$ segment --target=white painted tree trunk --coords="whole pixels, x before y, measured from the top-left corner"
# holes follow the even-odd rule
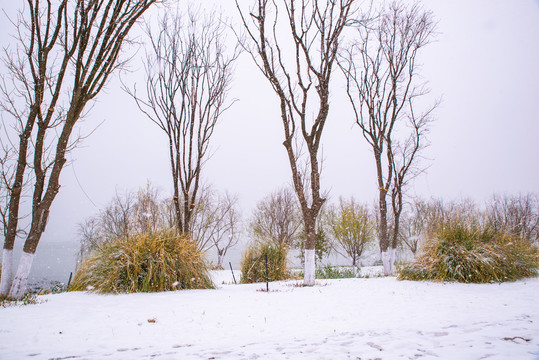
[[[390,268],[391,274],[392,276],[395,272],[396,253],[396,248],[391,248],[389,249],[390,255]]]
[[[11,285],[12,281],[13,269],[13,250],[9,250],[3,249],[2,262],[2,270],[0,282],[0,296],[4,297],[8,295]]]
[[[315,282],[315,250],[313,249],[306,249],[305,251],[304,268],[304,285],[307,286],[313,286]]]
[[[10,290],[8,297],[12,299],[20,299],[24,294],[26,286],[35,254],[23,252],[18,266],[17,271]]]
[[[384,272],[384,275],[388,276],[393,275],[395,268],[395,263],[396,249],[392,248],[387,249],[389,250],[383,251],[382,250],[382,254],[381,254]]]
[[[218,253],[218,264],[216,264],[220,267],[222,267],[223,262],[224,258],[224,256],[223,255],[219,255]]]

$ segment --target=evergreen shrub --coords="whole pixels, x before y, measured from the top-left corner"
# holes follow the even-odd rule
[[[316,279],[338,279],[353,278],[357,277],[356,271],[352,268],[348,267],[334,267],[327,265],[316,269],[315,274]]]
[[[275,281],[284,280],[290,278],[290,274],[287,267],[287,261],[288,249],[286,245],[282,244],[276,244],[272,242],[267,242],[257,241],[247,247],[242,256],[241,267],[242,274],[241,279],[241,283],[253,283],[266,281],[266,266],[265,255],[267,255],[268,261],[268,277],[269,281]]]
[[[421,280],[454,281],[466,283],[483,283],[513,281],[524,278],[537,276],[537,270],[539,266],[539,253],[538,248],[528,241],[515,236],[506,231],[489,227],[474,220],[467,221],[459,218],[453,218],[442,225],[426,243],[422,253],[414,261],[399,268],[398,273],[398,280]]]
[[[119,293],[152,292],[186,289],[205,289],[214,287],[209,274],[209,266],[202,251],[198,249],[197,244],[184,236],[178,236],[172,231],[162,231],[145,233],[126,238],[120,238],[106,242],[92,255],[83,262],[77,272],[69,289],[71,291],[91,290],[100,293]]]

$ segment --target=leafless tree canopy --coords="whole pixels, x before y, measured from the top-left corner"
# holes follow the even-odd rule
[[[525,241],[532,243],[537,243],[539,236],[539,198],[536,194],[529,193],[516,195],[495,195],[481,207],[472,200],[467,198],[456,201],[444,201],[440,199],[433,199],[427,200],[415,198],[405,210],[400,236],[404,245],[408,247],[415,254],[422,242],[431,237],[442,227],[455,220],[465,219],[469,222],[486,227],[490,227],[498,232],[507,232]]]
[[[423,10],[417,5],[406,5],[402,2],[394,2],[368,25],[358,27],[356,40],[343,54],[340,64],[347,81],[347,92],[354,111],[356,122],[363,132],[363,136],[372,147],[376,166],[379,193],[380,247],[384,253],[389,247],[396,248],[399,228],[399,218],[403,204],[402,199],[404,185],[421,169],[416,166],[420,151],[427,145],[425,137],[435,105],[422,112],[418,111],[417,99],[428,93],[424,84],[418,83],[417,78],[419,67],[417,60],[420,49],[427,45],[432,38],[435,26],[432,13]],[[387,197],[390,192],[393,212],[393,234],[388,234]]]
[[[424,200],[417,198],[410,205],[401,218],[401,231],[400,238],[403,245],[409,248],[411,252],[415,255],[418,250],[420,245],[426,238],[430,224],[434,225],[437,221],[435,220],[437,212],[437,208],[428,203]]]
[[[286,246],[291,247],[295,242],[302,225],[301,217],[299,211],[297,200],[292,191],[287,188],[283,188],[272,193],[260,201],[257,205],[252,217],[250,227],[250,232],[255,239],[262,241],[270,241],[280,246]]]
[[[222,114],[231,104],[227,99],[228,90],[231,82],[233,64],[239,53],[235,50],[227,54],[224,42],[224,22],[219,13],[205,13],[190,10],[187,17],[169,13],[160,20],[159,28],[156,32],[149,27],[147,31],[150,47],[146,54],[145,66],[146,72],[146,85],[144,94],[137,93],[136,89],[127,91],[132,95],[141,111],[161,129],[165,132],[168,138],[172,179],[174,190],[173,202],[177,228],[183,233],[190,233],[190,225],[200,186],[201,170],[208,157],[208,151],[211,137]]]
[[[539,196],[536,194],[520,194],[516,196],[504,196],[494,195],[488,204],[486,210],[489,224],[496,229],[502,229],[530,242],[535,243],[539,242]]]
[[[403,245],[409,248],[411,252],[415,255],[424,241],[432,236],[444,223],[448,219],[457,213],[471,217],[475,216],[476,208],[474,203],[467,199],[457,202],[445,202],[440,199],[434,199],[426,200],[419,198],[414,198],[405,209],[402,217],[398,235],[401,240]]]
[[[176,228],[171,199],[162,199],[156,188],[149,184],[137,192],[126,192],[122,194],[117,193],[108,205],[96,215],[87,219],[79,225],[79,237],[81,246],[79,253],[79,263],[93,251],[98,250],[100,246],[109,241],[113,241],[119,238],[128,239],[142,233],[155,233],[165,229]],[[190,224],[192,240],[196,242],[199,248],[204,251],[208,251],[215,247],[218,257],[218,264],[222,265],[223,259],[229,249],[238,243],[241,232],[241,222],[237,197],[228,194],[220,195],[208,187],[205,187],[195,208]]]
[[[238,1],[235,2],[242,18],[247,40],[242,43],[278,97],[284,133],[284,144],[289,160],[295,192],[298,198],[305,227],[306,239],[306,249],[314,250],[316,240],[316,219],[325,200],[320,191],[320,165],[319,150],[329,111],[330,82],[343,31],[350,23],[353,16],[353,0],[333,1],[299,1],[257,0],[251,10],[242,9]]]
[[[199,245],[199,248],[205,251],[215,248],[218,257],[217,262],[217,266],[222,266],[224,258],[229,249],[237,244],[242,231],[241,218],[238,206],[238,198],[228,193],[221,195],[207,188],[203,193],[199,202],[197,202],[196,211],[193,216],[192,223],[192,235]]]
[[[78,143],[71,136],[77,122],[81,117],[86,106],[101,90],[112,73],[123,64],[119,57],[122,46],[135,22],[157,0],[114,0],[41,2],[37,0],[27,0],[26,7],[14,21],[18,43],[15,48],[6,50],[2,59],[9,70],[2,77],[0,84],[1,101],[0,106],[4,114],[9,116],[8,122],[16,133],[17,139],[11,139],[15,156],[14,174],[8,189],[9,201],[4,249],[12,250],[19,226],[21,194],[27,177],[31,177],[32,196],[30,228],[26,237],[24,252],[33,255],[47,223],[50,207],[60,189],[59,178],[66,161],[66,154]],[[32,169],[32,175],[27,174],[28,169]],[[7,280],[3,277],[4,286]]]
[[[167,206],[169,201],[165,200],[161,200],[158,190],[150,184],[145,187],[140,189],[136,192],[117,193],[105,208],[96,215],[88,218],[79,224],[79,237],[81,246],[80,249],[78,262],[79,262],[106,242],[120,238],[128,239],[138,234],[145,233],[155,233],[167,227]]]

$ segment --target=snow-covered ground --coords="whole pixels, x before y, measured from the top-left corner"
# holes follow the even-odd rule
[[[479,285],[398,281],[393,277],[363,279],[319,280],[313,288],[300,287],[296,281],[270,283],[270,293],[262,292],[266,284],[232,285],[230,271],[216,272],[217,289],[107,296],[79,292],[40,296],[42,303],[35,305],[0,308],[0,359],[148,359],[454,359],[536,359],[539,351],[539,278],[514,283]]]

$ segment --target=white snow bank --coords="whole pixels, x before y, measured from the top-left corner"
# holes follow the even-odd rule
[[[539,279],[500,284],[474,285],[398,281],[393,278],[321,280],[313,288],[298,287],[294,281],[271,283],[269,293],[260,291],[266,285],[222,285],[216,290],[197,290],[162,293],[104,296],[80,292],[41,296],[44,304],[0,309],[0,360],[29,358],[36,359],[64,358],[101,359],[140,359],[153,357],[161,359],[331,359],[533,359],[539,350],[539,307],[537,303]],[[227,274],[223,272],[217,277],[225,279]]]

